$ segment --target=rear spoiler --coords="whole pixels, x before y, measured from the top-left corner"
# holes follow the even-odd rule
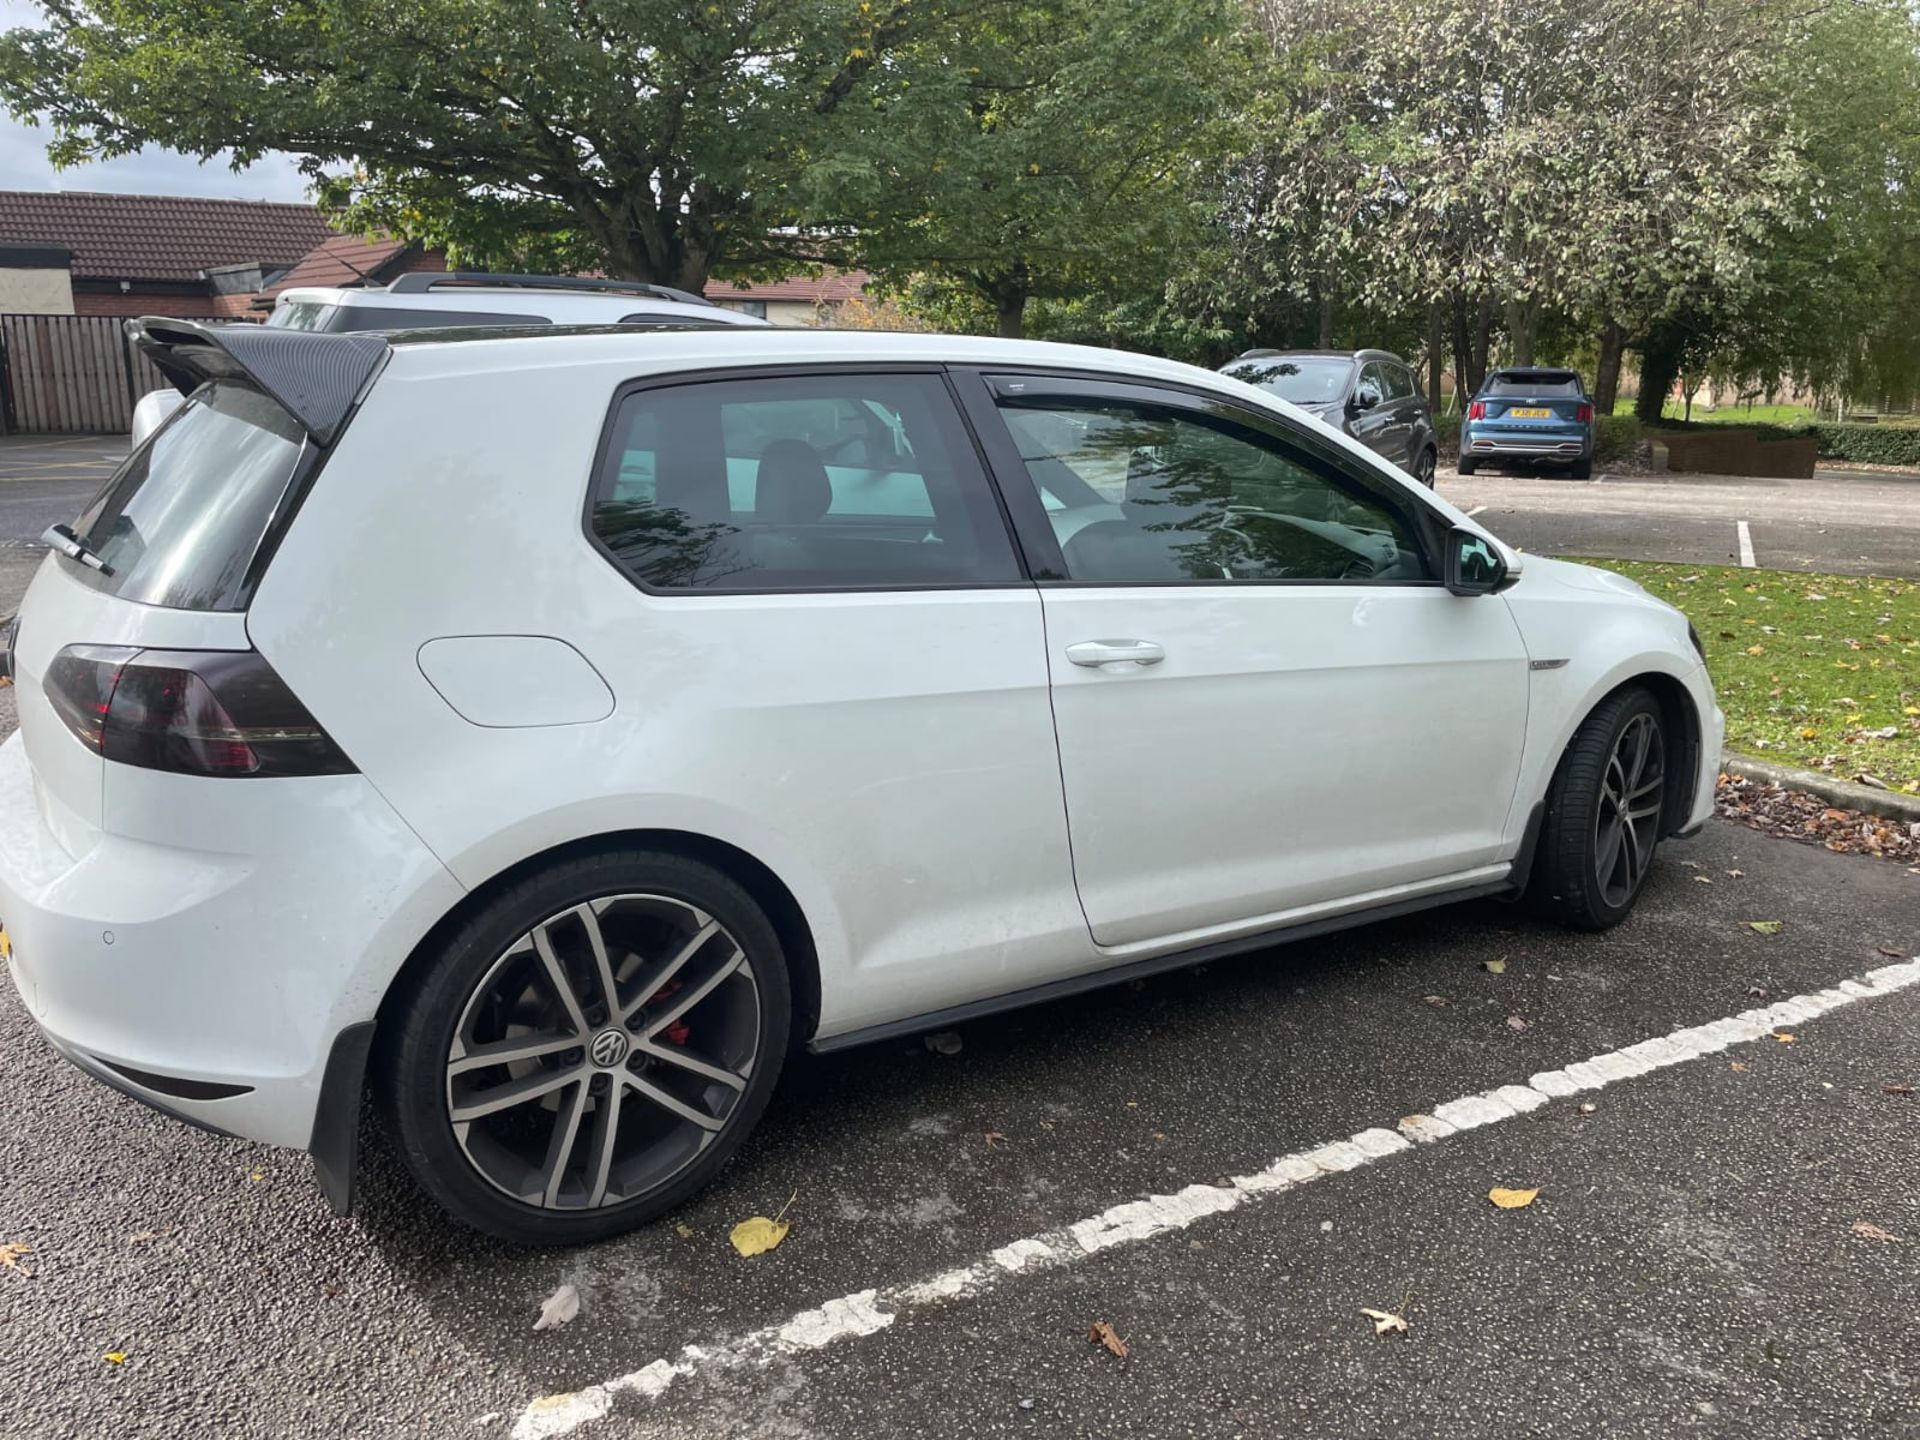
[[[283,406],[320,445],[329,445],[338,434],[355,402],[391,352],[384,338],[364,333],[332,334],[275,328],[249,323],[209,325],[194,321],[149,316],[128,320],[125,331],[134,344],[183,395],[212,379],[237,379],[262,392]]]

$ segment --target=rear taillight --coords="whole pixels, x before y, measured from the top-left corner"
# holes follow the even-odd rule
[[[1467,420],[1480,420],[1486,417],[1486,407],[1484,403],[1476,400],[1469,405],[1466,415]]]
[[[81,743],[111,761],[179,773],[232,778],[306,776],[354,773],[352,764],[260,655],[254,652],[141,650],[130,647],[78,645],[63,648],[48,667],[42,686],[58,714]]]
[[[1592,423],[1594,413],[1592,405],[1583,403],[1577,406],[1575,418],[1578,423]]]

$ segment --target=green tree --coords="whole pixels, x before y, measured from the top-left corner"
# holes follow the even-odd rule
[[[1760,247],[1752,286],[1682,317],[1689,323],[1673,340],[1690,366],[1756,394],[1793,382],[1834,398],[1855,397],[1870,403],[1920,393],[1920,13],[1898,0],[1846,0],[1797,15],[1778,48],[1768,87],[1798,150],[1801,181],[1778,212]]]
[[[1775,0],[1387,0],[1361,11],[1340,0],[1260,0],[1276,58],[1269,149],[1249,160],[1271,179],[1257,233],[1293,273],[1325,276],[1379,312],[1424,314],[1452,331],[1458,377],[1470,388],[1481,379],[1495,322],[1504,322],[1510,353],[1520,364],[1532,361],[1543,316],[1559,312],[1601,317],[1628,291],[1662,314],[1692,291],[1736,285],[1748,263],[1750,242],[1777,201],[1793,158],[1759,84]]]
[[[944,285],[961,291],[960,312],[979,305],[1001,335],[1022,334],[1029,300],[1154,290],[1204,237],[1210,208],[1194,185],[1231,136],[1232,88],[1245,56],[1233,0],[1017,0],[974,19],[950,35],[907,40],[875,97],[872,123],[841,150],[820,156],[806,173],[822,224],[842,215],[856,229],[847,245],[866,267],[899,284],[919,275],[922,297]]]
[[[205,158],[230,149],[237,165],[276,149],[294,154],[328,199],[349,204],[350,222],[452,245],[475,259],[603,266],[612,273],[698,289],[714,269],[776,268],[823,258],[819,237],[799,233],[795,174],[871,121],[870,97],[880,78],[899,86],[904,53],[932,61],[960,18],[990,0],[761,0],[750,4],[670,0],[42,0],[46,25],[0,35],[0,107],[51,123],[56,163],[123,154],[153,142]]]

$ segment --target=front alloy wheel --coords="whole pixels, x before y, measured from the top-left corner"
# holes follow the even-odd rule
[[[1643,711],[1632,716],[1618,736],[1604,772],[1595,812],[1595,872],[1603,900],[1614,907],[1628,905],[1643,881],[1656,844],[1665,782],[1664,743],[1657,716]]]
[[[706,1183],[759,1117],[784,1054],[789,1006],[787,979],[777,940],[758,906],[726,876],[676,856],[635,853],[566,863],[499,896],[457,935],[420,984],[391,1049],[387,1094],[403,1156],[421,1184],[455,1215],[487,1233],[528,1243],[569,1243],[619,1232],[660,1214]]]
[[[1526,898],[1539,914],[1580,929],[1599,930],[1625,919],[1646,881],[1663,827],[1663,811],[1668,785],[1665,717],[1656,698],[1644,688],[1631,685],[1606,698],[1583,723],[1567,747],[1549,787]]]

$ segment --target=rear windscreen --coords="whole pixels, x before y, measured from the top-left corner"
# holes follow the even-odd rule
[[[1563,372],[1498,374],[1490,378],[1484,393],[1494,396],[1577,396],[1582,393],[1577,376]]]
[[[137,603],[189,610],[238,610],[245,607],[245,584],[250,566],[295,475],[305,443],[304,431],[281,406],[257,391],[226,381],[202,386],[148,444],[133,453],[73,526],[111,573],[66,561],[71,572],[102,590]]]

